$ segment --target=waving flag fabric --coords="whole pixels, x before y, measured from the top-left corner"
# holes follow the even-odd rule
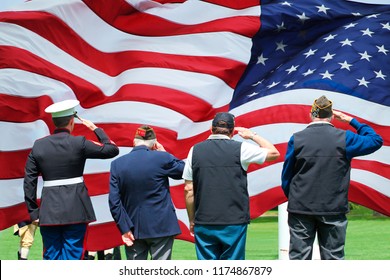
[[[390,24],[389,5],[367,5],[346,1],[261,1],[247,0],[170,1],[130,0],[43,0],[28,2],[7,11],[0,12],[0,128],[3,133],[0,145],[0,230],[28,217],[23,201],[23,181],[25,160],[35,140],[50,133],[54,129],[49,115],[44,113],[44,107],[61,100],[75,98],[82,102],[78,114],[102,127],[120,148],[120,156],[132,150],[132,140],[136,127],[144,123],[154,127],[159,140],[169,152],[184,160],[191,146],[207,138],[212,119],[216,112],[229,111],[236,115],[237,125],[248,127],[272,141],[283,155],[291,133],[307,125],[310,105],[314,99],[324,93],[334,101],[334,107],[372,125],[385,138],[385,146],[374,154],[354,160],[350,200],[390,216],[389,151],[389,74]],[[110,160],[88,160],[85,171],[85,180],[90,192],[98,220],[89,227],[87,250],[99,250],[119,245],[121,240],[108,209],[108,185]],[[276,162],[250,167],[248,176],[251,199],[251,217],[255,218],[286,200],[280,188],[280,174],[283,161],[283,156]],[[171,180],[171,192],[183,233],[178,239],[193,240],[188,231],[182,180]],[[83,125],[77,123],[74,134],[95,138]],[[43,184],[39,180],[39,193]]]
[[[272,137],[274,143],[285,143],[293,133],[303,129],[309,121],[308,115],[313,100],[324,94],[333,101],[334,109],[344,112],[373,127],[384,139],[384,146],[374,154],[357,158],[352,161],[351,184],[349,200],[373,209],[386,215],[390,215],[389,199],[390,195],[389,167],[390,159],[390,133],[389,129],[390,119],[390,5],[368,5],[346,1],[262,1],[261,16],[261,29],[258,35],[254,37],[254,43],[251,60],[246,71],[237,87],[230,105],[231,112],[238,116],[244,126],[257,128],[257,133]],[[345,129],[353,129],[346,125],[342,125],[336,121],[334,124]],[[284,153],[286,147],[282,146],[280,150]],[[257,178],[260,183],[263,175]]]

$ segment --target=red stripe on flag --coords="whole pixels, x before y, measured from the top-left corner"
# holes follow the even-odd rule
[[[282,187],[277,187],[270,189],[261,193],[261,194],[253,196],[250,197],[250,206],[251,212],[250,210],[251,219],[257,218],[267,211],[274,208],[280,204],[284,203],[287,200],[281,188]]]
[[[3,179],[10,179],[23,178],[24,176],[24,169],[27,158],[29,153],[30,153],[31,149],[27,150],[24,150],[5,152],[0,151],[0,163],[1,161],[0,170],[0,178]]]
[[[351,181],[351,185],[349,191],[349,197],[348,195],[349,200],[356,203],[366,207],[374,210],[385,215],[390,216],[390,210],[389,197],[367,186],[357,182]]]
[[[146,13],[141,13],[125,1],[109,1],[110,10],[103,8],[102,4],[92,0],[84,0],[88,7],[92,10],[101,18],[109,24],[118,29],[126,33],[145,36],[166,36],[192,34],[211,32],[230,32],[242,35],[248,37],[253,37],[260,26],[260,21],[259,17],[251,16],[233,16],[204,23],[187,25],[180,24]],[[220,6],[224,6],[233,9],[239,10],[251,7],[254,5],[259,5],[259,1],[226,1],[222,0],[223,4],[219,3],[214,3]],[[177,3],[177,1],[168,1],[165,3]],[[211,3],[213,1],[204,1]],[[148,24],[144,25],[146,21]]]
[[[22,221],[29,221],[30,219],[25,203],[21,203],[19,204],[4,208],[0,208],[0,229],[2,230],[7,228]]]
[[[112,248],[123,245],[121,234],[115,223],[116,222],[107,222],[109,223],[93,224],[89,225],[87,232],[87,241],[86,246],[88,251],[97,251],[104,250],[108,248]]]

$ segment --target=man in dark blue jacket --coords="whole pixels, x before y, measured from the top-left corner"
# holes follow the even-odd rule
[[[113,161],[111,165],[109,203],[111,213],[121,233],[124,242],[127,259],[136,260],[147,260],[149,252],[152,259],[164,260],[171,259],[172,247],[175,236],[181,233],[174,206],[171,199],[169,184],[169,178],[181,180],[184,167],[184,162],[165,151],[164,147],[157,141],[155,131],[150,126],[142,126],[136,130],[134,141],[134,147],[131,152]]]
[[[369,154],[374,152],[382,146],[383,140],[370,126],[360,123],[355,119],[340,112],[332,111],[332,102],[322,95],[312,104],[311,115],[312,122],[303,130],[294,134],[289,140],[282,173],[282,188],[288,200],[288,222],[290,230],[290,238],[289,259],[312,259],[313,243],[317,232],[321,259],[344,259],[344,249],[347,225],[346,214],[349,210],[348,205],[348,192],[350,180],[351,160],[355,157]],[[347,131],[335,128],[331,123],[333,118],[350,124],[358,132]]]

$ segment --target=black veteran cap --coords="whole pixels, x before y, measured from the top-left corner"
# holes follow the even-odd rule
[[[135,137],[137,139],[147,140],[151,140],[156,139],[156,136],[154,131],[153,128],[150,127],[146,125],[143,125],[136,130]]]
[[[216,114],[212,122],[212,126],[214,127],[229,128],[229,129],[234,128],[235,123],[234,122],[234,115],[226,112],[221,112]]]
[[[81,103],[77,100],[66,100],[58,102],[57,102],[48,106],[45,110],[46,113],[50,113],[52,116],[52,118],[71,116],[76,114],[75,107],[79,105]]]
[[[333,113],[332,108],[332,101],[328,100],[324,95],[319,98],[315,100],[312,106],[311,111],[311,115],[316,118],[327,118],[331,117]]]

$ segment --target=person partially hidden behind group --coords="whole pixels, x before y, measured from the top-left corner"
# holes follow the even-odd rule
[[[116,247],[104,250],[96,251],[85,251],[85,255],[84,259],[87,260],[95,260],[96,256],[97,258],[97,260],[121,260],[121,253],[119,245],[118,247]]]
[[[20,238],[19,245],[19,249],[17,252],[17,256],[18,260],[27,260],[29,255],[30,250],[34,242],[36,229],[37,229],[37,225],[36,224],[31,222],[32,221],[23,221],[13,226],[15,227],[14,228],[14,235],[18,236]]]
[[[84,167],[87,159],[106,159],[115,157],[119,152],[118,147],[112,142],[104,131],[89,120],[79,118],[82,124],[94,132],[99,142],[90,141],[83,136],[76,136],[70,135],[74,128],[76,114],[75,107],[80,104],[78,100],[67,100],[52,104],[44,111],[50,113],[56,128],[53,134],[35,141],[25,166],[24,189],[25,201],[32,221],[39,224],[44,248],[43,255],[43,260],[83,260],[83,247],[88,223],[95,221],[96,219],[90,196],[83,179]],[[37,191],[38,178],[41,174],[43,181],[43,186],[40,205],[38,204]]]

